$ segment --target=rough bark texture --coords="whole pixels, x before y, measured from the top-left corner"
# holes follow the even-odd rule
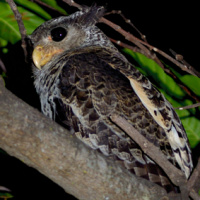
[[[5,88],[2,80],[0,77],[0,148],[4,149],[9,154],[16,157],[28,165],[36,169],[64,188],[66,192],[75,196],[76,198],[84,200],[109,200],[152,199],[168,199],[168,198],[164,190],[158,186],[143,179],[134,176],[117,163],[105,157],[98,152],[90,149],[73,136],[65,129],[44,116],[35,109],[31,107],[15,96]],[[169,199],[180,199],[175,196],[171,196]]]

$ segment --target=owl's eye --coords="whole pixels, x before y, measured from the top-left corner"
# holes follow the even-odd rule
[[[61,27],[56,27],[58,28],[53,28],[55,29],[51,30],[51,36],[53,41],[58,42],[62,41],[65,37],[67,34],[67,33],[66,29],[65,29]]]

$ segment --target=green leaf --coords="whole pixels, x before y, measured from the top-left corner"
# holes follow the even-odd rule
[[[43,23],[44,23],[45,20],[39,17],[31,12],[28,11],[20,7],[18,7],[18,9],[21,15],[22,15],[22,19],[28,35],[32,33],[37,27]]]
[[[1,38],[0,39],[0,48],[7,46],[8,42],[5,40]]]
[[[0,198],[8,199],[9,198],[14,198],[12,197],[14,196],[9,193],[0,193]]]
[[[62,15],[67,15],[67,12],[62,8],[58,5],[56,0],[50,0],[52,1],[47,0],[43,0],[41,1],[47,4],[60,12],[64,14]]]
[[[8,4],[3,2],[0,2],[0,25],[1,29],[0,34],[0,38],[4,39],[13,44],[17,42],[17,41],[21,39],[21,36],[19,30],[18,25],[16,21],[13,13]],[[31,34],[35,28],[36,28],[45,21],[41,18],[29,11],[21,7],[18,7],[19,12],[21,13],[23,22],[27,31],[27,34]]]
[[[16,20],[15,22],[14,16],[12,12],[12,11],[7,3],[0,2],[0,28],[1,26],[0,36],[1,38],[10,42],[13,44],[20,39],[20,34],[18,30],[18,26]]]
[[[167,65],[166,65],[179,79],[182,83],[190,89],[198,96],[200,96],[200,89],[199,91],[200,85],[200,78],[197,77],[192,75],[183,75],[179,72],[177,71],[173,68]]]
[[[167,75],[159,65],[154,61],[150,59],[143,55],[144,54],[134,52],[128,49],[124,49],[124,51],[133,57],[140,66],[140,69],[138,70],[142,69],[142,73],[144,71],[147,76],[152,80],[152,78],[158,87],[166,91],[170,95],[180,99],[181,98],[183,98],[186,94],[176,83],[171,77]]]
[[[200,78],[197,77],[192,75],[185,75],[181,77],[180,76],[180,80],[189,88],[197,95],[200,96]]]
[[[51,16],[38,5],[37,4],[32,2],[28,0],[14,0],[17,4],[17,5],[22,7],[26,9],[26,10],[30,10],[31,12],[36,14],[45,19],[46,20],[52,19],[51,18]]]
[[[182,118],[182,122],[186,131],[191,147],[192,148],[196,147],[196,146],[200,141],[200,122],[197,118],[193,117],[189,117],[191,118],[183,119]]]

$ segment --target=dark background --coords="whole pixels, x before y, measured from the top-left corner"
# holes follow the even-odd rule
[[[200,43],[199,34],[200,34],[199,25],[199,12],[197,12],[198,2],[192,4],[187,2],[181,2],[181,4],[173,4],[168,1],[161,1],[158,3],[151,1],[146,2],[142,1],[131,1],[125,0],[121,1],[101,0],[95,1],[98,5],[102,5],[106,7],[107,11],[116,10],[121,10],[124,15],[144,34],[145,34],[149,43],[154,46],[166,52],[171,48],[178,53],[182,54],[186,60],[198,70],[199,66],[198,62],[199,56],[199,51],[198,47]],[[55,199],[64,200],[73,198],[69,196],[58,186],[32,168],[28,167],[20,161],[1,152],[0,157],[0,185],[5,186],[11,189],[15,199],[25,200],[30,199]],[[39,101],[33,87],[30,67],[23,64],[23,53],[20,49],[20,43],[11,48],[13,49],[3,59],[8,71],[6,82],[7,86],[11,91],[31,105],[39,109]],[[114,15],[110,17],[115,23],[134,33],[124,22],[119,16]],[[113,32],[108,28],[102,26],[109,35],[116,39],[122,39],[117,33]],[[75,1],[81,4],[91,5],[94,1],[89,0]],[[71,13],[77,10],[65,5],[68,12]]]

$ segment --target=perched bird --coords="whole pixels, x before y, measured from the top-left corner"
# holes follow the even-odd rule
[[[189,177],[193,166],[187,136],[179,118],[170,104],[165,98],[151,83],[148,79],[144,76],[131,64],[127,60],[110,41],[107,36],[95,25],[104,14],[104,7],[93,6],[77,12],[69,16],[64,16],[47,21],[37,28],[29,37],[33,45],[33,54],[32,52],[34,81],[36,90],[40,97],[41,107],[43,113],[50,118],[54,120],[59,119],[65,127],[69,128],[80,140],[93,149],[97,149],[105,155],[112,157],[123,162],[125,167],[138,176],[143,177],[162,186],[168,191],[172,190],[172,186],[169,180],[165,174],[155,162],[151,160],[131,138],[110,119],[111,114],[116,114],[124,118],[145,137],[156,146],[160,148],[163,153],[172,164],[181,169],[187,178]]]

